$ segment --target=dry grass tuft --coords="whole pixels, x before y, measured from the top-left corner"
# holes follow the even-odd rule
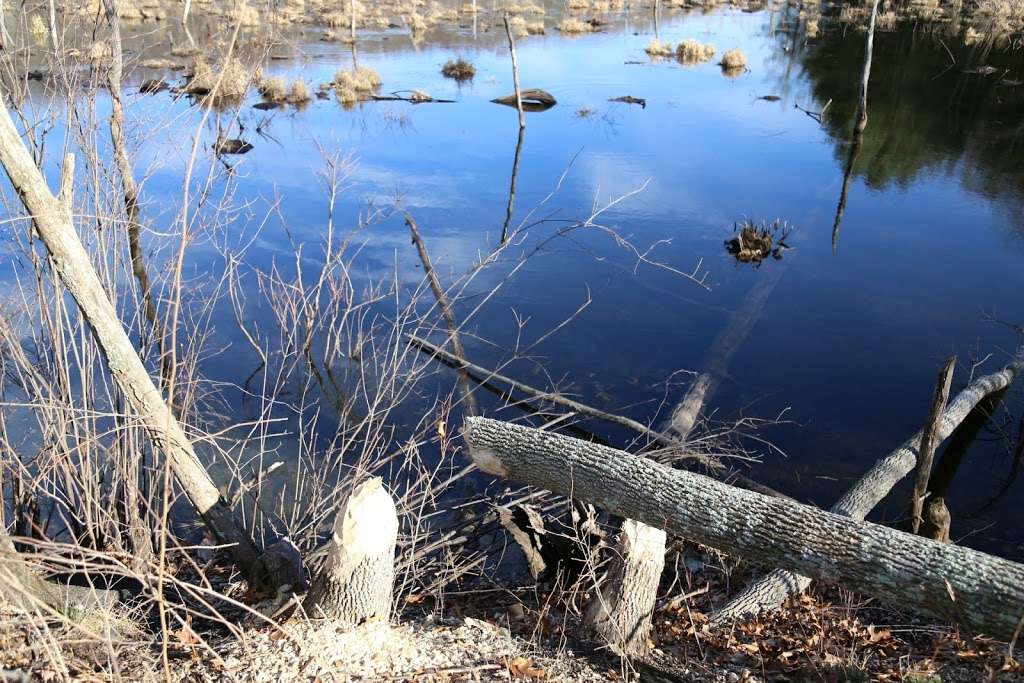
[[[45,38],[48,34],[48,30],[45,21],[38,15],[34,14],[30,16],[29,23],[29,30],[34,39],[40,40]]]
[[[441,72],[443,76],[459,81],[466,81],[472,79],[476,73],[476,69],[473,64],[460,57],[455,60],[450,60],[443,65]]]
[[[188,83],[185,89],[192,94],[200,96],[214,94],[217,98],[234,99],[244,97],[252,80],[259,80],[259,73],[250,71],[239,59],[232,57],[226,60],[219,68],[219,72],[214,69],[205,59],[202,55],[196,55],[188,72]]]
[[[562,33],[570,35],[576,35],[595,31],[593,25],[575,18],[567,18],[557,24],[554,28]]]
[[[724,53],[720,64],[725,70],[744,69],[747,65],[747,61],[743,52],[737,48],[728,50]]]
[[[674,49],[671,43],[661,41],[657,39],[652,39],[645,48],[645,52],[652,57],[663,57],[672,56]]]
[[[367,67],[360,66],[353,69],[339,69],[335,74],[334,79],[331,85],[334,89],[336,97],[341,104],[353,104],[363,99],[369,94],[380,88],[382,82],[378,73]]]
[[[272,102],[283,102],[287,96],[285,83],[284,79],[278,76],[262,78],[258,85],[258,90],[265,101]]]
[[[312,98],[309,88],[303,80],[296,80],[292,82],[287,95],[287,101],[294,105],[301,105],[309,102]]]
[[[710,43],[702,43],[694,39],[686,39],[679,44],[676,51],[677,60],[685,64],[696,64],[708,61],[714,56],[716,49],[714,45]]]

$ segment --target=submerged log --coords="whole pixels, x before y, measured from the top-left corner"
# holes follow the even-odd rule
[[[373,478],[357,486],[341,508],[334,523],[333,534],[328,546],[326,564],[316,577],[303,605],[306,613],[313,617],[334,619],[351,628],[372,620],[388,620],[391,613],[395,572],[395,551],[398,522],[394,501],[384,488],[380,478]]]
[[[705,476],[666,467],[645,459],[557,434],[473,416],[466,421],[465,435],[473,461],[484,471],[575,498],[737,556],[827,580],[894,605],[960,625],[967,631],[1004,639],[1011,638],[1024,612],[1024,565],[954,545],[940,543],[787,500],[770,497],[730,487]]]
[[[923,434],[919,431],[898,448],[878,462],[831,508],[831,512],[861,521],[887,495],[896,484],[913,470],[917,463],[917,451]],[[712,617],[712,623],[720,625],[739,619],[755,616],[763,611],[777,609],[789,596],[804,590],[810,585],[811,579],[782,569],[777,569],[747,586],[735,599]],[[1000,371],[975,379],[945,408],[936,435],[937,443],[945,440],[985,397],[1009,386],[1024,365],[1024,345],[1017,350],[1013,360]]]
[[[494,103],[502,104],[508,106],[519,107],[520,102],[524,111],[544,111],[553,107],[557,104],[557,100],[549,92],[539,89],[526,89],[518,93],[513,93],[502,97],[491,100]]]

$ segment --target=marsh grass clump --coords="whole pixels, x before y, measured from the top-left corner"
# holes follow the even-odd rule
[[[475,77],[476,71],[475,66],[461,57],[455,60],[450,60],[445,63],[441,70],[442,75],[460,82],[470,80]]]
[[[668,42],[664,42],[657,39],[652,39],[645,48],[645,52],[652,57],[667,57],[672,55],[674,51],[672,44]]]
[[[36,14],[32,14],[29,19],[29,30],[33,38],[40,40],[44,38],[48,35],[48,30],[46,24],[40,16]]]
[[[284,101],[287,95],[285,82],[284,79],[278,76],[272,76],[261,79],[257,87],[260,94],[265,101],[278,103]]]
[[[312,98],[311,92],[305,82],[301,80],[296,80],[292,82],[287,94],[287,100],[291,105],[300,106],[307,104]]]
[[[734,236],[725,242],[726,249],[738,262],[759,264],[770,256],[777,260],[781,259],[784,251],[790,248],[785,242],[792,230],[792,226],[786,222],[777,219],[771,223],[764,222],[757,224],[748,218],[740,223],[734,225]]]
[[[244,97],[253,78],[258,80],[259,74],[251,72],[239,59],[231,57],[219,66],[219,71],[214,69],[201,55],[196,55],[187,74],[187,82],[185,90],[190,94],[200,96],[215,94],[218,99],[236,99]]]
[[[555,29],[564,34],[575,35],[586,33],[594,31],[594,26],[575,17],[571,17],[563,20],[556,25]]]
[[[702,43],[694,39],[686,39],[679,44],[676,50],[677,59],[684,64],[697,64],[705,62],[713,58],[716,51],[715,45],[708,43]]]
[[[382,82],[376,71],[365,66],[359,66],[352,69],[340,69],[336,72],[331,85],[339,102],[343,104],[353,104],[364,99],[379,88]]]
[[[747,66],[747,61],[743,52],[736,47],[725,52],[720,63],[719,63],[723,70],[729,71],[744,70]]]

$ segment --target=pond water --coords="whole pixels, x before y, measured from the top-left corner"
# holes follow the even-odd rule
[[[778,12],[722,9],[707,13],[664,14],[658,30],[663,41],[694,38],[746,52],[750,70],[730,79],[713,61],[690,67],[644,54],[655,28],[647,13],[613,14],[605,31],[573,38],[552,32],[518,41],[522,86],[548,89],[559,103],[546,112],[528,113],[518,164],[511,226],[544,219],[527,243],[540,249],[467,324],[466,352],[473,361],[536,385],[557,384],[589,404],[659,424],[688,388],[688,370],[701,371],[717,337],[752,294],[771,288],[747,335],[735,349],[708,407],[714,420],[781,418],[784,423],[756,431],[779,450],[748,441],[764,454],[748,475],[805,501],[827,507],[877,459],[910,437],[923,423],[938,370],[947,356],[959,356],[954,392],[966,385],[974,362],[988,357],[976,374],[1000,368],[1018,343],[1015,331],[987,317],[1024,324],[1024,212],[1024,85],[1024,54],[959,45],[913,25],[876,35],[866,135],[856,160],[838,236],[833,229],[846,166],[864,43],[863,33],[837,24],[809,42]],[[516,111],[488,101],[512,91],[512,75],[503,32],[465,27],[416,46],[398,30],[360,34],[359,61],[380,72],[384,93],[420,89],[455,103],[372,102],[345,109],[331,98],[303,108],[264,112],[244,106],[239,116],[254,150],[234,159],[238,199],[280,204],[248,252],[249,260],[291,262],[296,244],[320,245],[328,203],[315,177],[325,148],[351,154],[355,164],[335,215],[342,221],[396,200],[415,217],[443,280],[451,281],[497,244],[505,220],[518,132]],[[1024,487],[1014,455],[1024,410],[1020,385],[1010,391],[974,438],[961,437],[967,450],[947,493],[955,540],[1018,560],[1024,559]],[[140,149],[137,168],[151,170],[144,187],[148,217],[159,224],[161,202],[175,203],[188,154],[179,134],[199,122],[200,109],[163,95],[132,97],[128,115],[139,120],[172,110],[173,124]],[[399,211],[368,229],[360,263],[367,278],[393,271],[411,287],[421,281],[422,270]],[[788,252],[759,266],[737,262],[722,246],[742,219],[785,221],[793,227]],[[293,59],[270,61],[265,71],[318,84],[352,62],[348,49],[309,32]],[[706,287],[638,258],[603,229],[579,229],[551,241],[540,239],[618,198],[596,221],[650,253],[650,259],[688,273],[696,268]],[[207,374],[240,383],[256,365],[232,323],[216,330],[233,351],[212,360]],[[476,78],[462,86],[440,76],[440,64],[460,54],[477,65]],[[907,493],[900,488],[877,509],[875,518],[893,520],[905,515]],[[188,254],[191,272],[218,267],[214,251],[199,245]],[[646,99],[644,107],[608,101],[624,94]],[[456,313],[465,317],[480,302],[468,296]],[[499,276],[487,275],[473,289],[486,292]],[[997,67],[993,75],[966,73],[981,64]],[[517,338],[529,357],[510,360]],[[571,323],[544,337],[588,301]],[[514,415],[484,401],[489,414]],[[820,122],[803,111],[819,111],[829,102]],[[614,440],[624,435],[587,425]]]

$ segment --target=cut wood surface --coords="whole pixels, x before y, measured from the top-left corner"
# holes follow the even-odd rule
[[[556,492],[754,562],[783,567],[840,585],[847,589],[885,601],[898,608],[914,611],[962,626],[967,631],[1004,639],[1011,639],[1024,612],[1024,565],[958,546],[938,542],[797,503],[731,487],[702,475],[668,468],[647,459],[561,435],[479,417],[467,418],[464,434],[473,460],[485,472]]]
[[[911,472],[917,464],[917,453],[923,432],[919,431],[901,446],[880,460],[831,508],[831,512],[862,521],[897,483]],[[778,608],[789,596],[804,590],[810,585],[810,579],[782,569],[778,569],[749,584],[732,602],[712,616],[712,623],[721,624],[756,615],[764,611]],[[937,443],[945,440],[984,398],[1009,386],[1024,365],[1024,345],[1017,350],[1012,361],[999,371],[976,379],[969,384],[944,410],[936,434]]]
[[[373,620],[388,621],[391,613],[395,572],[395,552],[398,522],[394,500],[384,488],[380,478],[372,478],[357,486],[339,511],[334,524],[332,537],[328,545],[326,563],[315,579],[304,603],[306,613],[314,617],[329,618],[351,627]]]

